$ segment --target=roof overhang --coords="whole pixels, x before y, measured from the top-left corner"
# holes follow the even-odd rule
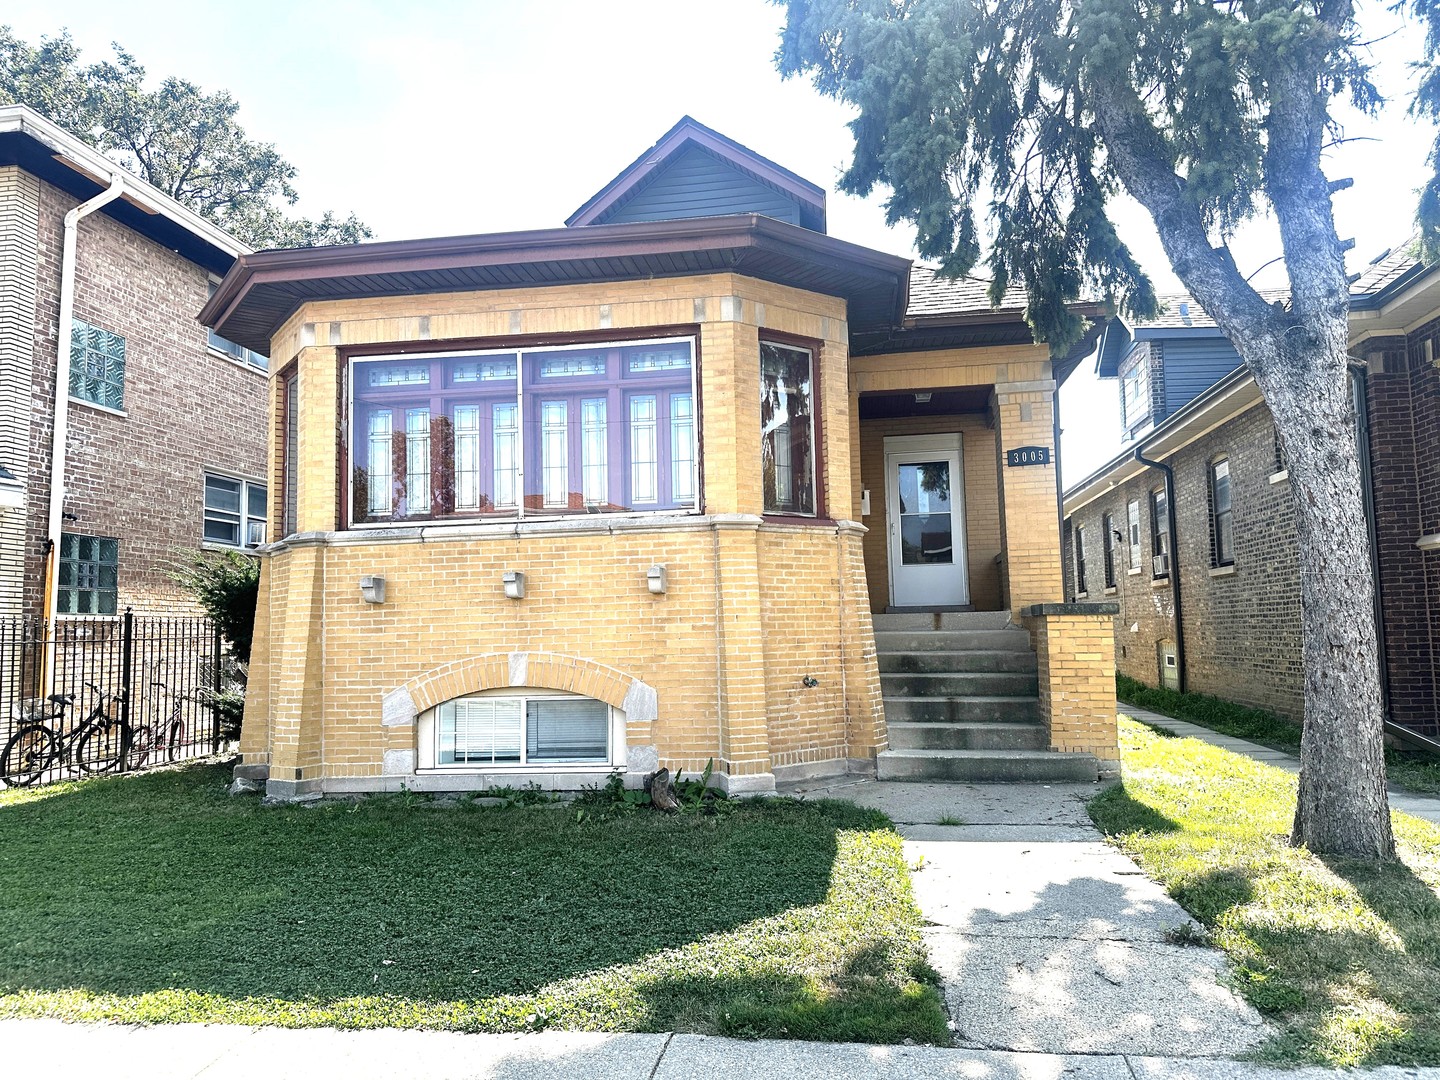
[[[1383,289],[1373,294],[1352,295],[1349,322],[1349,339],[1352,346],[1372,337],[1404,334],[1433,319],[1440,305],[1440,267],[1417,264]]]
[[[100,211],[138,233],[216,274],[226,274],[236,257],[251,250],[246,245],[164,193],[124,169],[82,141],[24,105],[0,106],[0,166],[14,165],[83,201],[103,191],[118,172],[123,178],[124,194]]]
[[[24,484],[5,468],[0,465],[0,510],[23,508],[25,504],[25,489]]]
[[[1129,445],[1124,452],[1067,490],[1062,498],[1066,517],[1148,470],[1135,456],[1140,453],[1153,460],[1164,460],[1237,415],[1264,402],[1263,398],[1249,371],[1242,366],[1217,382],[1140,439]]]
[[[241,256],[200,315],[200,321],[231,341],[268,355],[272,335],[305,302],[635,280],[732,272],[846,300],[851,331],[895,327],[904,318],[910,261],[759,215],[742,215],[516,232],[356,245],[262,252]]]

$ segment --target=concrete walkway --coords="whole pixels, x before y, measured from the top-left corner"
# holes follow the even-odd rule
[[[860,780],[805,788],[795,794],[842,798],[884,810],[901,828],[918,904],[929,925],[924,934],[931,961],[943,978],[948,1012],[957,1045],[977,1049],[1069,1055],[1124,1054],[1208,1057],[1240,1055],[1270,1035],[1259,1014],[1228,986],[1228,963],[1218,950],[1179,943],[1176,931],[1192,919],[1128,858],[1107,845],[1090,821],[1084,803],[1102,789],[1096,784],[1039,785],[890,783]]]
[[[1295,754],[1267,747],[1241,739],[1224,735],[1192,723],[1121,703],[1120,708],[1121,713],[1146,724],[1168,731],[1180,737],[1193,738],[1234,752],[1294,774],[1299,774],[1299,759]],[[1411,793],[1392,786],[1389,790],[1390,808],[1440,825],[1440,796]]]
[[[48,1020],[0,1020],[6,1076],[63,1080],[103,1077],[107,1080],[506,1080],[715,1080],[726,1077],[778,1080],[1166,1080],[1325,1080],[1338,1072],[1314,1068],[1286,1070],[1226,1060],[1120,1055],[1058,1055],[907,1046],[893,1047],[777,1041],[750,1042],[690,1035],[551,1032],[520,1035],[468,1035],[428,1031],[246,1028],[233,1026],[167,1025],[144,1028],[69,1024]],[[1387,1080],[1440,1080],[1440,1068],[1384,1068],[1345,1075]]]

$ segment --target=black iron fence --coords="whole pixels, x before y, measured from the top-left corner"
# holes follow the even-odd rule
[[[226,677],[227,659],[217,627],[205,618],[141,616],[128,611],[120,618],[43,621],[23,618],[0,619],[0,782],[11,786],[45,783],[89,774],[128,771],[215,753],[222,748],[221,714],[217,706]]]

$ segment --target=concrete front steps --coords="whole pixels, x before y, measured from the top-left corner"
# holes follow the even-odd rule
[[[1092,755],[1050,752],[1039,710],[1037,665],[1027,631],[1010,623],[1008,612],[886,613],[873,616],[890,748],[876,757],[879,780],[984,782],[1023,781],[1094,781],[1098,775],[1099,763]]]

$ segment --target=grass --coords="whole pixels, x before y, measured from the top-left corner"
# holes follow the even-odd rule
[[[1179,692],[1168,688],[1152,688],[1136,680],[1117,674],[1117,696],[1122,702],[1165,715],[1185,720],[1221,733],[1279,750],[1299,752],[1301,728],[1294,722],[1266,711],[1232,703],[1209,695]],[[1388,779],[1396,786],[1416,793],[1440,793],[1440,760],[1392,747],[1386,750]]]
[[[1321,859],[1287,843],[1295,801],[1295,779],[1284,772],[1194,740],[1167,737],[1131,720],[1122,721],[1123,781],[1092,800],[1089,811],[1096,824],[1183,904],[1235,963],[1239,990],[1277,1026],[1279,1034],[1258,1052],[1265,1060],[1332,1065],[1440,1064],[1440,827],[1397,813],[1394,817],[1400,859],[1376,864]]]
[[[143,1023],[193,1021],[293,1026],[410,1027],[503,1032],[544,1028],[693,1032],[831,1040],[948,1042],[936,976],[926,963],[900,839],[883,815],[840,802],[754,801],[713,816],[642,811],[597,815],[562,806],[493,809],[437,804],[411,795],[276,809],[226,795],[224,769],[200,767],[0,794],[0,1014]]]

